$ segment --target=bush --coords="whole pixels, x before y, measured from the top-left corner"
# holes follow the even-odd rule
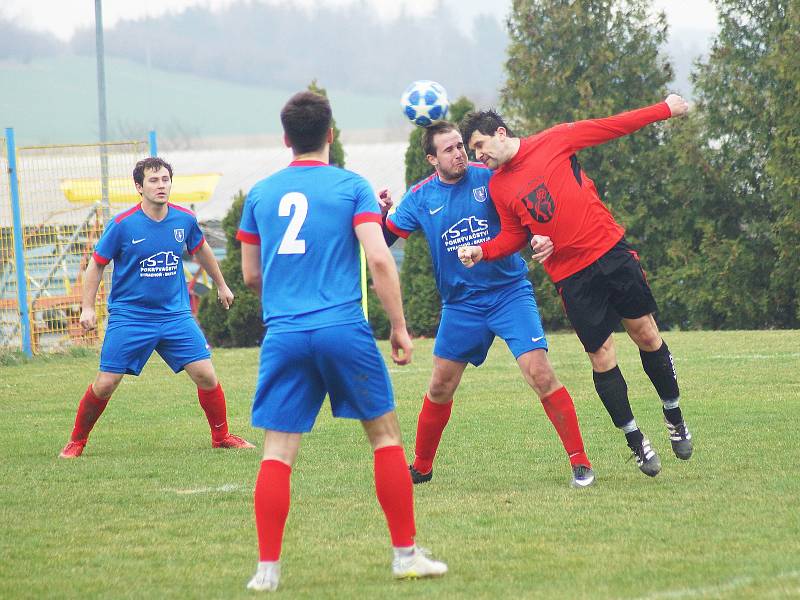
[[[227,311],[219,304],[215,288],[202,298],[199,306],[197,318],[210,344],[219,347],[250,347],[259,345],[264,333],[260,298],[244,284],[241,268],[241,243],[235,238],[241,218],[245,196],[240,191],[222,222],[223,230],[226,236],[226,256],[219,264],[226,282],[235,295],[234,303]]]

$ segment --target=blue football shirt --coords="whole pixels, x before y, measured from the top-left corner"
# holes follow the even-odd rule
[[[381,222],[380,210],[373,190],[367,181],[355,173],[316,161],[294,161],[288,167],[257,183],[250,191],[245,201],[237,239],[247,243],[259,245],[262,270],[262,302],[264,323],[272,332],[301,331],[362,321],[359,244],[353,228],[363,222]]]
[[[140,204],[114,217],[95,246],[94,260],[103,266],[114,260],[111,292],[109,296],[108,305],[110,314],[140,319],[166,319],[191,313],[187,286],[183,271],[182,255],[185,247],[192,254],[196,253],[205,241],[193,212],[169,203],[167,215],[162,221],[155,221],[146,215]]]
[[[470,163],[464,176],[455,184],[444,183],[434,174],[415,185],[404,195],[395,212],[387,217],[387,227],[398,236],[405,238],[413,231],[421,229],[429,244],[437,286],[445,304],[457,303],[485,297],[487,293],[525,280],[528,269],[524,260],[517,254],[495,261],[482,261],[469,270],[458,259],[458,246],[477,245],[496,236],[500,230],[499,217],[489,196],[488,187],[491,171],[482,164]]]

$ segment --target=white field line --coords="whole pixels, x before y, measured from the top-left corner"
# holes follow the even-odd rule
[[[239,484],[227,484],[217,487],[208,487],[192,489],[166,489],[162,491],[171,492],[180,495],[202,494],[209,493],[226,493],[242,491],[251,489],[249,487]]]
[[[766,355],[762,354],[724,354],[712,355],[707,358],[711,359],[718,359],[752,360],[782,359],[789,358],[800,358],[800,353],[796,352],[792,353],[779,353]]]
[[[693,598],[704,597],[716,597],[722,593],[729,592],[748,585],[761,581],[770,580],[774,581],[790,579],[800,579],[800,571],[787,571],[789,572],[780,573],[770,578],[756,578],[748,576],[740,577],[735,578],[727,582],[718,585],[695,588],[687,588],[653,593],[645,596],[638,597],[636,600],[656,600]]]

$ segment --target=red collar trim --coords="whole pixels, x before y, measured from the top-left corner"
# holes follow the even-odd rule
[[[290,163],[289,166],[327,166],[329,164],[321,161],[313,160],[295,160]]]

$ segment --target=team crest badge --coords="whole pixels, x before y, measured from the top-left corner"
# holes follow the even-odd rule
[[[482,203],[486,201],[488,194],[486,186],[480,186],[482,187],[472,189],[472,192],[475,200]]]
[[[522,198],[522,202],[531,215],[537,222],[542,224],[550,222],[553,218],[555,210],[555,202],[543,182],[536,187],[526,196]]]
[[[174,229],[174,236],[176,241],[180,243],[184,241],[185,240],[185,236],[184,229],[182,228],[178,228]]]

